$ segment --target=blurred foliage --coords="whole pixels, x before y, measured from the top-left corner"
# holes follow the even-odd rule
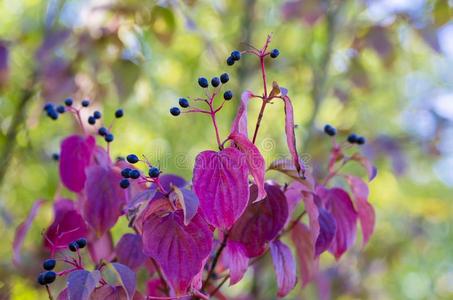
[[[355,251],[336,264],[330,258],[323,261],[324,269],[316,283],[303,290],[298,287],[287,298],[354,299],[453,299],[453,220],[453,143],[453,36],[452,1],[442,0],[245,0],[241,1],[163,0],[99,1],[91,0],[2,0],[0,6],[0,234],[6,242],[0,249],[0,299],[46,299],[43,291],[35,283],[42,256],[40,231],[51,221],[51,201],[58,188],[57,168],[50,155],[57,151],[62,137],[77,128],[69,117],[61,118],[57,124],[43,116],[41,107],[47,101],[60,102],[69,95],[77,100],[88,98],[94,101],[93,109],[102,107],[106,122],[113,122],[113,112],[118,107],[125,108],[126,116],[114,124],[115,141],[112,146],[113,155],[124,155],[132,152],[145,154],[167,172],[176,172],[190,179],[193,159],[200,150],[213,147],[213,131],[207,118],[186,116],[175,119],[167,112],[180,96],[198,96],[196,78],[202,75],[210,77],[229,71],[235,96],[221,117],[220,131],[225,134],[229,128],[241,91],[245,89],[260,91],[257,61],[250,57],[242,59],[239,67],[227,67],[224,60],[232,49],[246,49],[248,44],[260,46],[268,33],[273,32],[272,46],[280,49],[280,58],[269,62],[268,77],[289,89],[295,107],[299,147],[310,156],[315,173],[325,172],[329,141],[321,132],[322,125],[329,123],[337,127],[341,138],[353,130],[368,137],[367,155],[375,159],[380,174],[371,185],[371,201],[377,208],[377,232],[363,252]],[[286,155],[281,104],[276,104],[266,113],[258,141],[267,161]],[[37,198],[49,200],[26,239],[23,265],[18,267],[11,264],[11,244],[15,228],[25,217]],[[224,290],[231,295],[249,289],[256,299],[272,299],[274,275],[266,258],[240,285]],[[121,222],[116,228],[115,237],[126,231],[126,224]],[[251,105],[252,119],[257,116],[258,105]]]

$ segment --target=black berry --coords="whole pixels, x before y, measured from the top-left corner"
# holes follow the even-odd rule
[[[336,134],[336,129],[332,126],[328,124],[324,126],[324,131],[327,135],[331,136],[335,136]]]
[[[128,188],[130,184],[129,180],[127,179],[122,179],[120,182],[120,187],[124,189]]]
[[[182,108],[186,108],[189,107],[189,101],[185,98],[179,98],[179,104]]]
[[[139,178],[140,176],[140,172],[137,170],[131,170],[130,173],[130,178],[135,179]]]
[[[90,101],[88,100],[83,100],[81,103],[83,107],[88,107],[90,105]]]
[[[53,153],[52,155],[52,159],[56,161],[58,161],[60,157],[58,153]]]
[[[96,118],[93,116],[89,116],[88,118],[88,122],[90,125],[94,125],[96,122]]]
[[[116,118],[120,118],[123,117],[124,113],[125,112],[121,109],[117,109],[115,112],[115,116]]]
[[[229,57],[232,57],[235,61],[239,61],[241,57],[241,55],[240,51],[236,50],[235,50],[231,52],[231,56]]]
[[[121,171],[121,175],[125,178],[129,178],[130,177],[130,173],[131,169],[130,168],[126,168]]]
[[[65,107],[61,105],[57,107],[56,111],[61,114],[65,112]]]
[[[273,49],[270,54],[271,58],[275,58],[279,56],[280,53],[278,49]]]
[[[81,238],[77,240],[76,243],[80,249],[84,248],[87,244],[87,240],[85,238]]]
[[[107,128],[103,127],[99,128],[98,131],[99,135],[104,136],[108,133]]]
[[[65,105],[68,106],[72,106],[73,102],[73,99],[72,98],[68,98],[64,100]]]
[[[96,119],[100,119],[102,116],[101,112],[97,111],[96,110],[93,114],[93,117]]]
[[[364,138],[365,137],[359,136],[356,141],[357,144],[362,145],[366,143],[366,139]]]
[[[229,77],[228,73],[223,73],[222,75],[221,73],[220,79],[223,84],[227,83],[229,81]]]
[[[56,273],[52,271],[48,271],[46,272],[45,272],[43,276],[44,276],[44,280],[46,284],[49,284],[54,282],[56,278]]]
[[[151,178],[155,178],[159,176],[160,172],[159,168],[155,167],[151,167],[148,172],[148,174]]]
[[[45,111],[50,111],[48,110],[53,109],[53,104],[50,103],[46,103],[43,107],[44,112]]]
[[[227,91],[225,91],[223,96],[225,100],[231,100],[233,96],[233,93],[229,90]]]
[[[105,141],[109,143],[113,141],[114,139],[114,135],[110,133],[108,133],[107,135],[106,133],[104,140],[105,138]]]
[[[211,79],[211,85],[214,87],[216,87],[220,85],[220,79],[217,77],[215,77]]]
[[[205,88],[207,88],[209,84],[207,79],[203,77],[200,77],[198,80],[198,85],[199,83],[200,87]]]
[[[78,248],[79,248],[77,243],[76,242],[72,242],[68,244],[68,247],[70,251],[75,252],[76,252]]]
[[[126,159],[129,163],[134,164],[138,162],[139,161],[139,157],[138,159],[137,155],[133,154],[129,154],[126,158]]]
[[[180,109],[177,107],[172,107],[170,110],[171,115],[176,116],[180,115]]]
[[[231,66],[234,65],[235,59],[234,61],[233,57],[229,56],[226,61],[227,65]]]
[[[56,260],[54,259],[46,259],[43,263],[43,268],[46,270],[53,270],[55,268],[56,264]]]
[[[352,144],[357,143],[358,136],[357,135],[353,133],[354,134],[350,134],[347,138],[347,141]]]
[[[45,273],[43,272],[44,273],[40,273],[37,279],[37,282],[41,285],[46,285],[45,277],[44,276]]]

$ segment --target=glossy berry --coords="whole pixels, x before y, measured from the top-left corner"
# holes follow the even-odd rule
[[[75,252],[76,252],[78,248],[79,248],[77,243],[76,242],[72,242],[68,244],[68,247],[70,251]]]
[[[52,155],[52,159],[56,161],[58,161],[60,157],[58,153],[53,153]]]
[[[98,130],[98,134],[102,136],[105,136],[108,132],[107,128],[103,127],[100,127]]]
[[[56,111],[61,114],[65,112],[65,107],[61,105],[57,107]]]
[[[278,49],[273,49],[270,54],[270,57],[273,58],[274,58],[278,57],[280,53]]]
[[[186,108],[189,107],[189,101],[185,98],[179,98],[179,104],[182,108]]]
[[[365,137],[359,136],[356,141],[357,144],[362,145],[366,143],[366,139],[364,138]]]
[[[229,56],[226,61],[227,65],[231,66],[234,65],[235,61],[233,57]]]
[[[102,116],[101,112],[97,111],[96,110],[93,114],[93,117],[96,119],[100,119]]]
[[[123,117],[124,113],[123,109],[117,109],[115,112],[115,117],[118,118],[119,118]]]
[[[43,106],[43,110],[46,111],[50,111],[48,110],[53,109],[53,105],[51,103],[47,103]]]
[[[207,88],[209,84],[207,79],[203,77],[200,77],[198,80],[198,85],[199,83],[200,87],[205,88]]]
[[[229,81],[229,77],[228,73],[223,73],[222,75],[221,73],[220,79],[223,84],[227,83]]]
[[[129,154],[126,158],[126,159],[129,163],[134,164],[138,162],[139,161],[139,157],[138,159],[137,155],[133,154]]]
[[[40,273],[37,279],[37,282],[41,285],[46,285],[45,277],[44,274],[46,273],[42,272],[44,273]]]
[[[96,122],[96,118],[93,116],[89,116],[88,118],[88,122],[90,125],[94,125]]]
[[[239,61],[241,57],[241,55],[240,51],[236,50],[235,50],[231,52],[231,56],[235,61]]]
[[[229,90],[227,91],[225,91],[223,96],[225,100],[231,100],[233,96],[233,93]]]
[[[77,240],[76,243],[80,249],[84,248],[87,244],[87,240],[85,238],[81,238]]]
[[[148,172],[148,175],[152,178],[157,178],[159,176],[160,172],[159,168],[155,167],[151,167]]]
[[[88,100],[83,100],[81,103],[83,107],[88,107],[90,105],[90,101]]]
[[[68,106],[72,106],[73,102],[73,99],[72,98],[68,98],[64,100],[65,105]]]
[[[57,120],[58,118],[58,113],[54,108],[53,106],[52,106],[47,109],[47,115],[53,120]]]
[[[120,187],[124,189],[128,188],[130,184],[129,180],[127,179],[122,179],[120,182]]]
[[[171,115],[176,116],[180,115],[180,109],[177,107],[172,107],[170,110]]]
[[[214,87],[216,87],[220,85],[220,79],[217,77],[215,77],[211,79],[211,85]]]
[[[358,136],[357,135],[353,133],[354,134],[350,134],[347,138],[347,141],[352,144],[356,143],[358,138]]]
[[[336,134],[336,129],[332,126],[328,124],[324,126],[324,131],[327,135],[331,136],[335,136]]]
[[[46,272],[45,272],[43,276],[44,276],[44,280],[46,284],[49,284],[54,282],[56,278],[56,273],[52,271],[48,271]]]
[[[137,170],[131,170],[130,173],[130,178],[134,179],[138,179],[140,176],[140,172]]]
[[[114,135],[110,133],[108,133],[107,135],[106,133],[104,140],[105,138],[105,141],[109,143],[113,141],[114,139]]]
[[[49,271],[54,269],[56,265],[56,260],[54,259],[46,259],[43,263],[43,267],[45,270],[49,270]]]
[[[121,173],[122,177],[127,178],[131,177],[130,176],[130,172],[131,170],[130,168],[126,168],[122,170]]]

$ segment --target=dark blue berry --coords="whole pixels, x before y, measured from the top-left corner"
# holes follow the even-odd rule
[[[60,157],[58,153],[53,153],[52,155],[52,159],[56,161],[58,161]]]
[[[96,110],[93,114],[93,117],[96,119],[100,119],[102,116],[101,112],[97,111]]]
[[[228,90],[229,91],[225,91],[223,96],[225,100],[231,100],[233,96],[233,95],[232,91]]]
[[[64,100],[65,105],[68,106],[72,106],[73,102],[73,99],[72,98],[68,98]]]
[[[123,117],[124,113],[125,112],[121,109],[117,109],[115,112],[115,116],[116,118],[120,118]]]
[[[357,143],[358,136],[357,135],[353,133],[354,134],[350,134],[347,138],[347,141],[352,144]]]
[[[234,57],[229,56],[226,60],[227,65],[231,66],[234,65],[235,61],[233,58]]]
[[[76,241],[76,242],[78,246],[80,249],[84,248],[87,244],[87,240],[85,238],[81,238]]]
[[[130,177],[130,173],[131,169],[130,168],[126,168],[121,171],[121,175],[125,178],[129,178]]]
[[[50,108],[47,112],[47,115],[53,120],[57,120],[58,118],[58,113],[52,108],[54,107]]]
[[[120,182],[120,187],[124,189],[128,188],[130,184],[129,180],[127,179],[122,179]]]
[[[61,105],[57,107],[56,111],[61,114],[65,112],[65,107]]]
[[[49,110],[54,108],[53,104],[51,103],[47,103],[43,106],[43,110],[45,111],[49,111]]]
[[[177,107],[173,107],[170,109],[170,113],[174,116],[176,116],[180,115],[180,109]]]
[[[107,128],[103,127],[100,127],[98,130],[99,135],[104,136],[108,133],[108,132]]]
[[[68,246],[69,250],[73,252],[76,252],[78,248],[79,248],[77,243],[75,241],[68,244]]]
[[[328,124],[324,126],[324,131],[327,135],[331,136],[335,136],[336,134],[336,129],[332,126]]]
[[[90,125],[94,125],[96,122],[96,118],[93,116],[89,116],[88,118],[88,122]]]
[[[235,61],[239,61],[241,57],[241,55],[240,51],[236,50],[235,50],[231,52],[231,56]]]
[[[108,133],[107,135],[106,133],[104,140],[105,138],[105,141],[109,143],[113,141],[114,139],[114,135],[110,133]]]
[[[199,77],[201,78],[198,78],[198,84],[201,85],[199,86],[203,88],[207,88],[209,84],[207,79],[203,77]]]
[[[357,144],[362,145],[366,143],[366,139],[364,138],[365,137],[359,136],[356,141]]]
[[[221,73],[220,79],[223,84],[227,83],[229,81],[229,77],[228,73],[223,73],[222,75]]]
[[[139,178],[140,176],[140,172],[137,170],[131,170],[130,173],[130,178],[135,179]]]
[[[133,154],[129,154],[126,159],[127,159],[128,162],[132,164],[134,164],[138,162],[139,161],[139,157],[138,159],[137,155]]]
[[[220,79],[217,77],[215,77],[211,79],[211,85],[214,87],[216,87],[220,85]]]
[[[90,101],[88,100],[83,100],[81,103],[83,107],[88,107],[90,105]]]
[[[186,108],[189,107],[189,101],[185,98],[179,98],[179,104],[182,108]]]
[[[151,178],[155,178],[159,176],[160,172],[159,168],[155,167],[151,167],[148,172],[148,174]]]
[[[280,53],[278,49],[273,49],[270,54],[271,58],[275,58],[279,56]]]
[[[40,273],[37,279],[37,282],[41,285],[46,285],[45,276],[44,277],[45,273],[43,272],[41,273]]]
[[[46,259],[43,263],[43,268],[46,270],[53,270],[55,268],[56,264],[56,260],[54,259]]]
[[[44,273],[44,280],[46,284],[49,284],[54,282],[56,278],[56,276],[57,276],[55,272],[51,271],[48,271]]]

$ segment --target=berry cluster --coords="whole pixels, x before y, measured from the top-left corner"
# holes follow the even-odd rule
[[[241,52],[237,50],[233,50],[230,55],[226,60],[227,65],[231,66],[234,65],[235,62],[240,60],[241,58]],[[271,52],[267,53],[271,58],[276,58],[278,57],[280,53],[278,49],[273,49]]]
[[[81,238],[68,244],[68,249],[73,252],[75,252],[79,249],[80,249],[84,248],[87,244],[87,240],[85,238]]]
[[[43,269],[47,271],[45,271],[39,274],[37,280],[40,285],[46,285],[50,284],[55,281],[57,274],[52,270],[55,268],[56,264],[56,260],[54,259],[46,259],[43,263]]]
[[[355,144],[362,145],[366,143],[366,139],[362,136],[359,136],[354,133],[352,133],[347,137],[347,141],[352,144]],[[335,127],[332,126],[328,124],[327,123],[324,127],[324,131],[327,135],[331,136],[335,136],[337,132]]]
[[[130,168],[124,168],[121,172],[121,174],[123,178],[120,182],[120,187],[124,188],[125,189],[129,187],[130,183],[129,179],[135,179],[133,180],[140,178],[141,174],[139,170],[134,169]],[[159,168],[151,165],[149,162],[145,161],[148,167],[148,174],[149,178],[144,177],[146,181],[154,182],[159,176],[161,172]],[[136,154],[129,154],[126,158],[127,162],[131,164],[135,164],[140,161],[141,161]]]

